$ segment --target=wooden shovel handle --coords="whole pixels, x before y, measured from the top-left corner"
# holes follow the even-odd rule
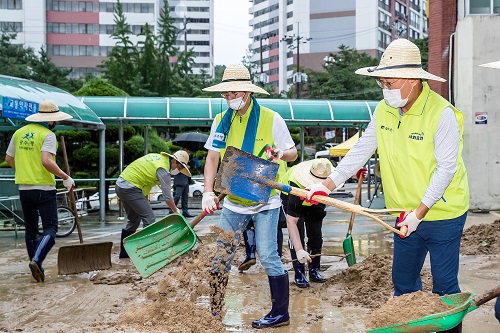
[[[473,300],[476,306],[479,306],[499,296],[500,294],[500,286],[497,287],[491,290],[484,294],[476,296]]]
[[[194,218],[190,223],[191,227],[193,228],[206,216],[203,210],[199,215]],[[227,194],[220,194],[217,198],[217,203],[223,202],[222,201],[226,195]]]
[[[366,216],[374,220],[380,224],[387,229],[402,236],[406,235],[400,231],[390,226],[384,222],[379,218],[367,212],[374,210],[365,209],[361,206],[352,204],[322,195],[313,195],[312,200],[331,206],[335,207],[361,215]],[[290,194],[305,198],[307,197],[308,191],[294,187],[291,187]],[[384,209],[382,210],[375,210],[376,213],[382,212],[405,211],[407,210]]]
[[[78,212],[76,205],[75,196],[72,187],[69,191],[69,197],[71,205],[72,205],[73,211],[75,218],[80,244],[84,243],[83,242],[83,239],[81,229]],[[70,176],[70,169],[68,161],[65,143],[64,138],[65,137],[61,136],[61,146],[66,169],[66,173]]]
[[[362,186],[363,178],[361,174],[358,180],[357,188],[354,201],[354,205],[358,205]],[[351,215],[348,230],[347,235],[351,234],[352,232],[353,225],[355,216],[355,212],[352,212]]]

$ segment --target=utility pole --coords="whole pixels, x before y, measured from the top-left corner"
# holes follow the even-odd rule
[[[296,87],[296,98],[298,99],[300,96],[300,84],[303,78],[304,77],[300,71],[300,44],[305,43],[311,40],[313,38],[307,38],[300,36],[300,32],[299,27],[300,22],[297,22],[297,36],[293,35],[292,37],[286,36],[280,40],[288,42],[288,47],[291,49],[297,48],[297,67],[296,72],[293,76]],[[295,47],[292,45],[295,40],[297,43]],[[305,41],[301,40],[305,39]]]
[[[183,20],[183,24],[184,42],[184,52],[187,53],[187,32],[188,34],[187,26],[188,20],[185,14]]]

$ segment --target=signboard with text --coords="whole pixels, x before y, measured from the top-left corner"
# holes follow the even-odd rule
[[[6,97],[3,97],[2,106],[2,117],[20,119],[24,120],[26,117],[38,112],[39,104],[35,102],[26,101],[24,100]]]

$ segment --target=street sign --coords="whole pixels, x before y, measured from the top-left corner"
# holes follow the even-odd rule
[[[24,100],[6,97],[3,97],[2,106],[2,112],[1,116],[7,118],[11,118],[20,119],[24,120],[26,117],[38,112],[39,104],[35,102],[26,101]]]

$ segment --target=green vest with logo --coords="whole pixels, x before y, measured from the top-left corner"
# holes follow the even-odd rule
[[[56,183],[54,174],[50,173],[42,164],[42,154],[41,150],[45,139],[48,134],[53,133],[47,128],[39,124],[28,124],[15,132],[13,137],[16,151],[15,156],[16,171],[15,174],[15,183],[23,185],[46,185],[55,186]],[[55,161],[55,156],[52,157]]]
[[[260,115],[257,129],[253,155],[257,156],[266,144],[274,147],[273,130],[273,125],[275,112],[265,107],[260,106]],[[226,147],[233,146],[241,150],[247,125],[253,103],[251,103],[246,113],[241,117],[237,115],[233,120],[226,139]],[[258,205],[258,203],[253,201],[240,198],[229,194],[226,198],[234,203],[246,206]],[[277,182],[281,182],[283,176],[286,172],[286,161],[278,160],[279,167],[276,179]],[[217,127],[227,110],[215,116],[216,123]],[[226,150],[225,148],[220,148],[220,158],[222,159]],[[278,193],[278,190],[273,189],[270,194],[270,197]]]
[[[469,191],[466,171],[462,157],[463,141],[463,114],[442,97],[430,89],[427,83],[424,83],[423,91],[409,110],[401,118],[397,108],[392,108],[382,101],[376,107],[376,131],[380,161],[380,168],[385,199],[386,207],[392,208],[415,209],[419,206],[436,168],[436,160],[434,154],[434,136],[443,110],[447,107],[451,107],[455,114],[460,130],[460,140],[457,161],[457,169],[451,182],[444,192],[443,197],[434,204],[426,215],[425,220],[439,220],[456,218],[464,214],[469,209]]]
[[[170,170],[170,160],[168,156],[155,153],[150,153],[136,160],[127,166],[125,170],[119,176],[143,191],[141,192],[146,196],[149,194],[152,187],[160,183],[156,175],[156,170],[161,167],[168,171]]]

